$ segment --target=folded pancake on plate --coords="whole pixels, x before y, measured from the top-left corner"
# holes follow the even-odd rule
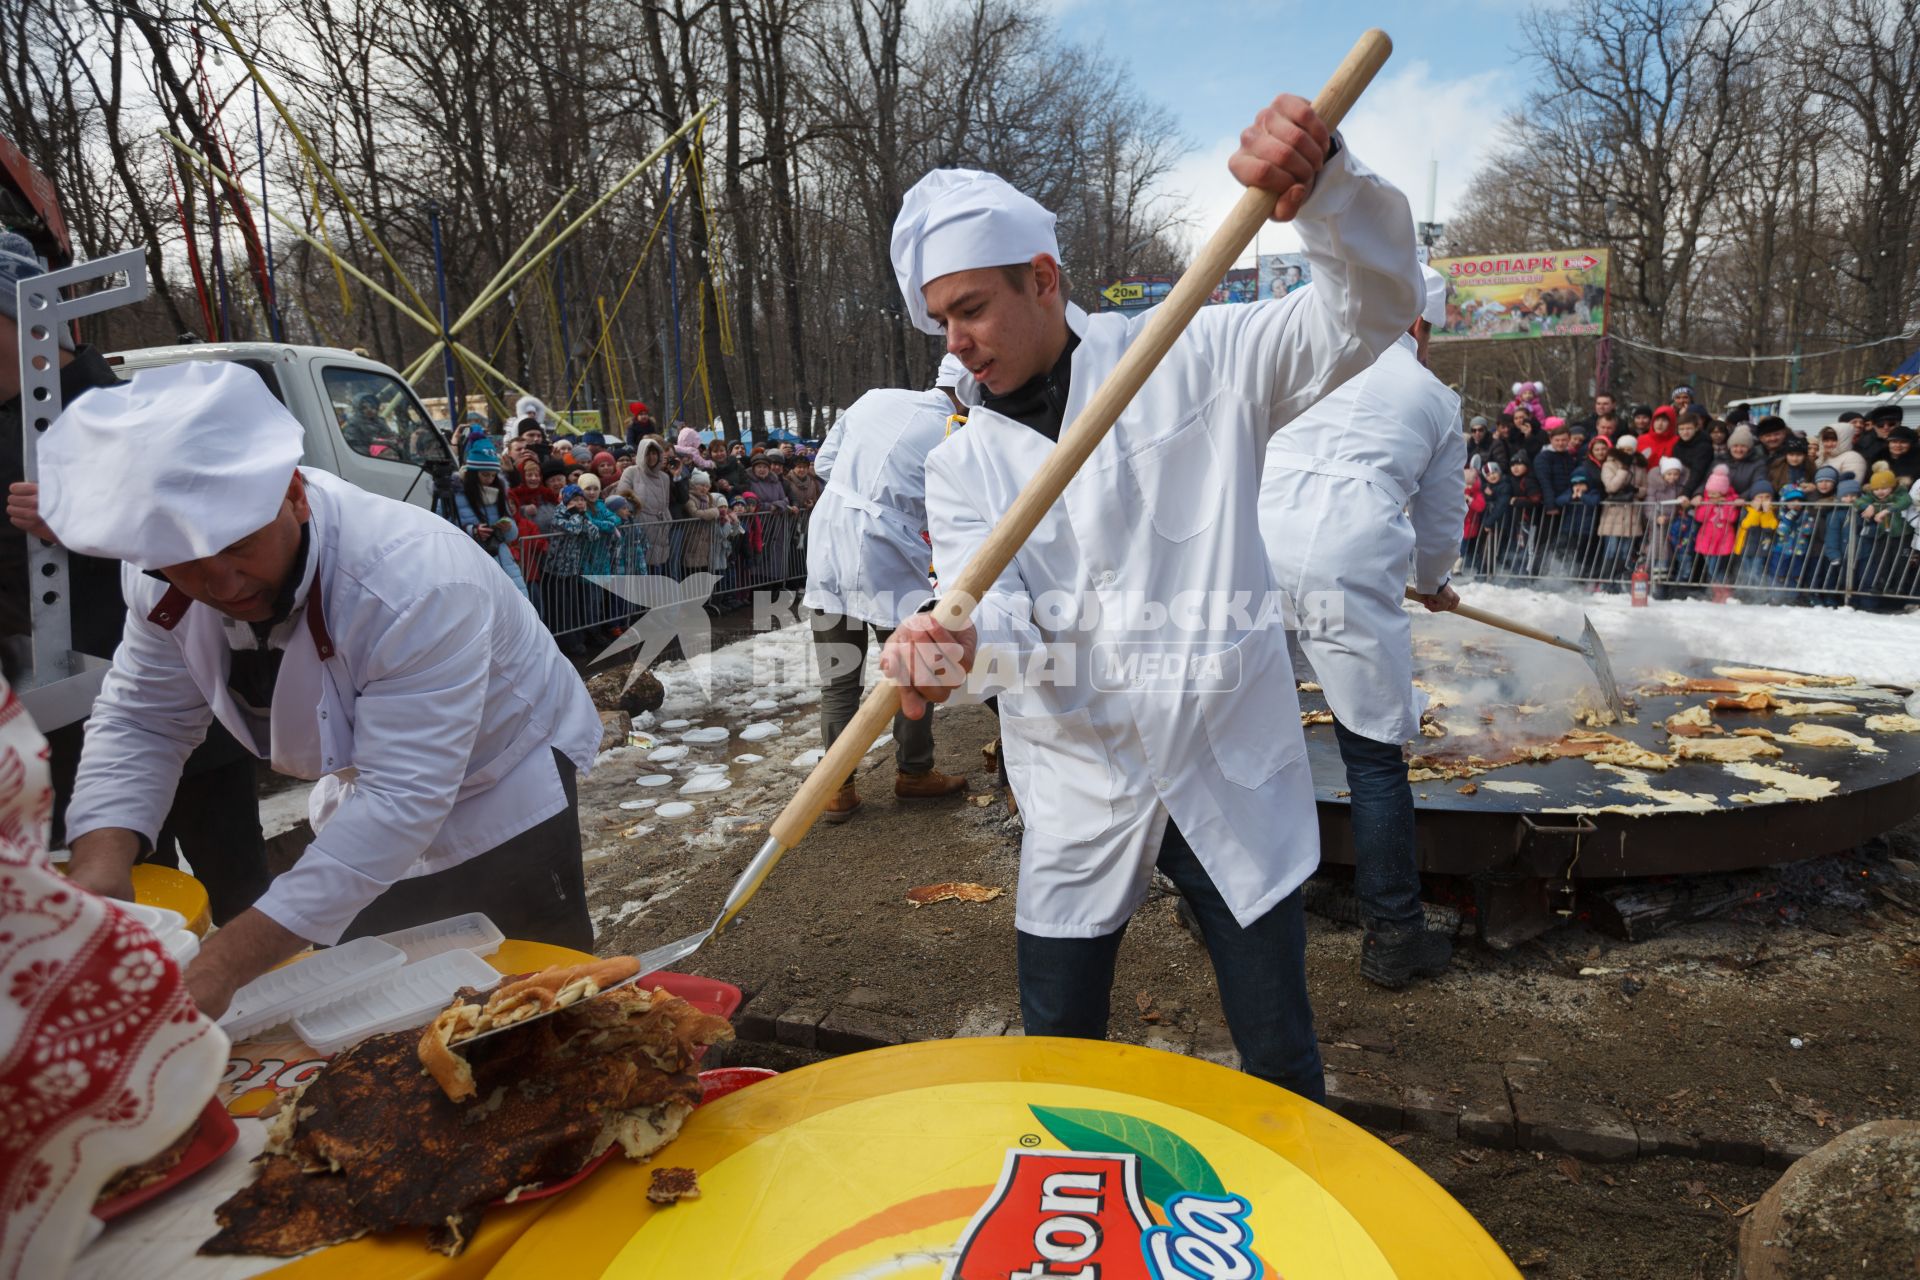
[[[631,1159],[645,1158],[670,1142],[700,1099],[696,1062],[703,1047],[731,1038],[730,1024],[662,991],[626,986],[466,1047],[467,1101],[456,1101],[422,1065],[423,1032],[410,1030],[373,1037],[339,1054],[285,1107],[270,1136],[255,1181],[216,1210],[221,1230],[201,1252],[283,1256],[399,1227],[425,1228],[429,1246],[449,1255],[460,1253],[478,1226],[485,1207],[534,1186],[567,1179],[617,1142]],[[483,1008],[488,997],[466,990],[453,1008]]]
[[[165,1180],[181,1162],[199,1130],[201,1120],[196,1116],[194,1123],[162,1151],[145,1161],[119,1170],[102,1188],[95,1198],[96,1206],[105,1204]]]

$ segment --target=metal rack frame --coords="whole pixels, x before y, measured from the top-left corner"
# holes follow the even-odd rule
[[[18,360],[20,369],[23,473],[29,481],[38,481],[37,442],[62,412],[59,332],[77,319],[141,301],[150,291],[144,256],[140,250],[128,250],[21,281],[17,287]],[[67,550],[57,544],[28,537],[28,566],[32,632],[31,667],[21,673],[16,687],[25,706],[42,731],[79,721],[88,714],[110,662],[73,651],[69,595],[71,587]],[[61,290],[122,274],[126,281],[75,297],[63,297]]]

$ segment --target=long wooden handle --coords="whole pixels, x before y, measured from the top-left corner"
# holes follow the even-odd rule
[[[1585,651],[1580,645],[1523,623],[1462,603],[1456,605],[1451,612],[1467,619],[1584,655]],[[1409,586],[1405,591],[1406,598],[1417,603],[1423,602],[1424,597]]]
[[[992,586],[1225,276],[1273,214],[1278,197],[1270,191],[1249,187],[1167,296],[1153,310],[1145,326],[988,535],[964,569],[950,581],[944,581],[933,615],[942,626],[957,632],[967,626],[980,597]],[[769,830],[787,848],[802,838],[899,707],[899,689],[891,680],[881,678],[864,699],[856,715]],[[1365,31],[1314,100],[1313,109],[1330,130],[1336,128],[1392,52],[1391,40],[1382,30]]]

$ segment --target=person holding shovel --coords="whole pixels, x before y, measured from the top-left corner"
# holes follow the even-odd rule
[[[1275,193],[1274,218],[1296,221],[1315,283],[1280,299],[1204,309],[1184,331],[958,633],[924,612],[905,619],[883,649],[882,664],[913,718],[949,697],[980,659],[975,691],[997,688],[1008,772],[1025,821],[1016,919],[1022,1016],[1026,1035],[1104,1037],[1119,939],[1159,867],[1192,903],[1244,1070],[1318,1101],[1325,1093],[1304,972],[1305,926],[1299,888],[1319,861],[1314,798],[1283,627],[1256,515],[1263,455],[1272,433],[1375,359],[1406,329],[1423,303],[1407,199],[1351,156],[1304,99],[1284,95],[1258,115],[1229,166],[1241,183]],[[990,173],[936,169],[909,191],[892,235],[892,258],[909,314],[981,382],[985,404],[928,457],[928,523],[943,581],[956,581],[992,527],[1143,329],[1144,317],[1090,316],[1068,301],[1052,214]]]
[[[1423,265],[1426,294],[1422,313],[1370,369],[1351,379],[1272,439],[1262,485],[1260,521],[1278,585],[1299,607],[1319,598],[1341,601],[1338,626],[1317,615],[1299,639],[1335,718],[1333,726],[1348,781],[1356,883],[1364,930],[1359,970],[1368,980],[1392,989],[1445,970],[1452,951],[1446,935],[1425,928],[1414,834],[1415,808],[1403,747],[1418,736],[1423,697],[1412,686],[1412,629],[1402,600],[1409,570],[1428,610],[1444,613],[1459,602],[1449,583],[1466,502],[1457,478],[1466,460],[1466,444],[1458,429],[1460,398],[1425,367],[1430,329],[1444,322],[1445,280]]]

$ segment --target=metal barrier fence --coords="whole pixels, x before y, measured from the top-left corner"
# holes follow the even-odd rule
[[[709,608],[725,611],[743,603],[753,589],[786,585],[805,577],[807,514],[777,509],[737,513],[737,517],[714,522],[696,519],[622,524],[615,529],[525,535],[507,548],[543,621],[557,638],[624,626],[641,613],[641,607],[588,580],[595,576],[664,575],[679,581],[704,571],[720,577],[708,600]]]
[[[1615,502],[1565,507],[1556,512],[1512,507],[1503,518],[1484,520],[1476,536],[1461,543],[1461,572],[1485,579],[1593,584],[1596,590],[1625,589],[1639,566],[1646,566],[1655,597],[1742,598],[1758,602],[1849,605],[1890,611],[1920,600],[1920,554],[1913,547],[1915,529],[1898,513],[1874,523],[1846,502],[1766,504],[1737,501],[1728,504]]]

